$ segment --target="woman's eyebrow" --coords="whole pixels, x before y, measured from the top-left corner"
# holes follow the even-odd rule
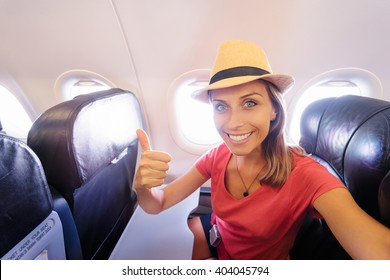
[[[211,102],[227,102],[225,100],[221,99],[211,99]]]
[[[250,97],[254,95],[257,95],[261,97],[263,97],[265,96],[261,93],[260,93],[255,92],[251,93],[241,96],[240,99],[244,99]]]
[[[253,92],[251,93],[249,93],[239,97],[239,99],[243,99],[256,95],[262,98],[264,98],[264,94],[263,93]],[[213,99],[212,97],[211,102],[226,102],[226,100],[222,99]]]

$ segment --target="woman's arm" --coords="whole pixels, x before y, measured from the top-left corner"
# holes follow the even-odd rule
[[[340,243],[353,259],[390,259],[390,229],[381,224],[370,216],[359,207],[347,189],[341,188],[336,188],[325,193],[316,199],[314,203],[314,207],[323,217],[333,233]]]

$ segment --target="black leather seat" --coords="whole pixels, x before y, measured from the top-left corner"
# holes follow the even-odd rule
[[[27,143],[39,157],[43,165],[49,184],[65,198],[69,205],[75,221],[82,249],[83,259],[107,259],[114,247],[132,214],[136,203],[136,197],[132,189],[132,181],[136,165],[138,144],[135,129],[143,127],[143,118],[137,98],[130,92],[118,88],[105,91],[78,96],[72,100],[61,103],[45,111],[34,123],[29,133]]]
[[[33,259],[37,258],[48,259],[65,259],[65,252],[63,235],[61,222],[57,214],[53,210],[53,204],[52,199],[42,166],[38,158],[32,150],[23,142],[0,131],[0,199],[1,203],[0,212],[0,257],[3,259]]]
[[[307,107],[301,119],[301,135],[300,145],[315,159],[325,166],[347,186],[357,203],[368,213],[383,224],[390,225],[390,175],[388,175],[390,168],[390,102],[376,99],[358,96],[346,96],[337,98],[328,98],[315,102]],[[294,259],[350,259],[349,255],[343,250],[327,226],[325,222],[320,219],[314,219],[308,216],[297,238],[290,256]]]

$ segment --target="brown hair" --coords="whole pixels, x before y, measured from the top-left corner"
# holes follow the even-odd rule
[[[276,112],[276,116],[275,120],[271,121],[270,130],[267,137],[262,144],[263,155],[265,156],[268,166],[265,174],[261,179],[261,181],[271,186],[281,186],[285,183],[293,168],[295,163],[294,160],[293,153],[304,156],[305,152],[300,146],[291,146],[286,143],[285,134],[285,125],[286,113],[284,103],[281,95],[279,91],[275,86],[268,82],[264,81],[269,96]]]

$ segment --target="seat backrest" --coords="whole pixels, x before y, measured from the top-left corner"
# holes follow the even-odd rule
[[[0,212],[0,255],[2,259],[34,259],[38,258],[55,259],[65,259],[65,253],[62,226],[57,213],[53,211],[52,199],[42,166],[38,158],[30,148],[23,142],[6,134],[0,133],[0,199],[1,203]]]
[[[388,172],[384,179],[383,179],[379,188],[378,203],[382,223],[388,227],[390,228],[390,172]]]
[[[80,240],[83,255],[85,259],[107,259],[115,245],[132,214],[136,203],[136,197],[132,189],[132,181],[136,165],[138,144],[135,129],[143,127],[143,118],[140,105],[135,95],[130,92],[119,89],[111,89],[105,91],[78,96],[73,99],[59,104],[45,111],[34,123],[28,135],[27,143],[35,152],[42,162],[49,184],[65,197],[73,214]]]
[[[389,183],[384,179],[390,168],[390,102],[382,100],[359,96],[344,96],[337,98],[328,98],[313,103],[306,108],[301,119],[301,137],[300,144],[307,153],[322,164],[345,184],[360,207],[373,217],[383,223],[389,219],[390,211],[384,209],[390,204]],[[291,254],[293,258],[338,259],[349,258],[348,254],[343,250],[327,227],[324,221],[308,217],[304,224]],[[381,184],[383,202],[378,203],[378,195]],[[380,207],[384,208],[381,214]]]

